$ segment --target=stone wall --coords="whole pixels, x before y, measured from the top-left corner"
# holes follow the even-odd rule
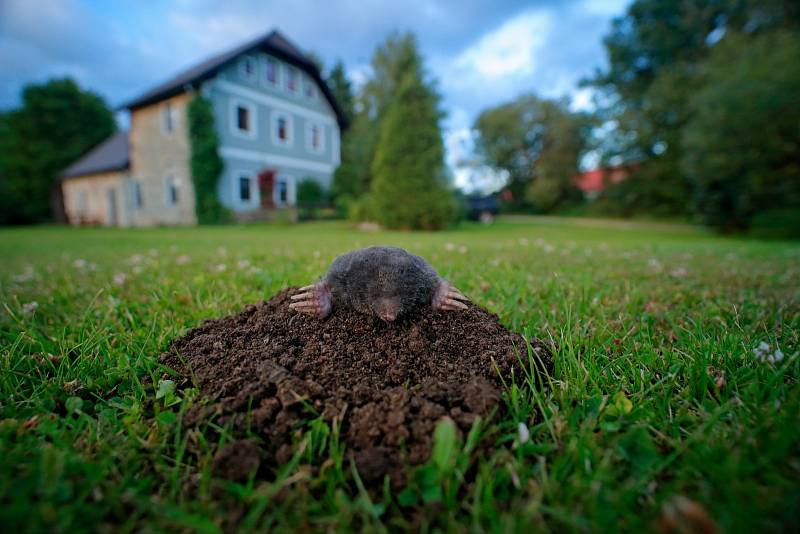
[[[167,225],[196,225],[195,199],[189,164],[190,151],[188,137],[187,106],[193,95],[183,93],[174,97],[131,112],[130,149],[131,179],[141,187],[141,205],[137,206],[132,197],[131,212],[131,224],[136,226]],[[172,178],[178,186],[178,198],[175,204],[171,204],[168,183]],[[172,132],[166,129],[164,116],[168,105],[172,106]],[[131,184],[132,191],[135,186]]]

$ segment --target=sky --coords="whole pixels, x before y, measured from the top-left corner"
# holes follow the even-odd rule
[[[302,49],[316,53],[328,65],[342,59],[356,85],[368,77],[371,52],[393,31],[413,31],[417,36],[429,75],[437,81],[447,117],[442,125],[451,169],[472,152],[470,127],[482,110],[508,101],[521,94],[533,92],[544,97],[571,96],[574,108],[591,108],[591,91],[577,88],[578,82],[606,64],[602,38],[609,32],[611,18],[622,15],[629,0],[436,0],[226,0],[0,0],[0,110],[18,106],[23,85],[55,77],[72,76],[85,88],[98,92],[114,107],[197,62],[276,28]],[[467,180],[462,172],[457,181]]]

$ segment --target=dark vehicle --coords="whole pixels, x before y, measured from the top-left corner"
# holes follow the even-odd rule
[[[493,222],[500,209],[500,203],[496,195],[491,195],[487,196],[469,196],[465,198],[467,210],[466,215],[469,220],[479,221],[485,224],[489,224]]]

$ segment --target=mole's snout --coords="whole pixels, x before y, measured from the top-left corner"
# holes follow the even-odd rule
[[[399,305],[393,299],[387,298],[383,298],[378,300],[377,300],[373,308],[376,315],[384,321],[394,321],[397,317],[399,313]]]

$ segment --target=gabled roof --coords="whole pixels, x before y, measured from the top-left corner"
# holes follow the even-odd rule
[[[195,87],[202,82],[212,78],[220,71],[243,54],[261,50],[298,67],[314,79],[337,115],[337,119],[342,129],[347,128],[347,123],[343,113],[326,83],[322,80],[318,67],[284,36],[275,29],[267,34],[252,40],[230,50],[210,58],[184,71],[172,78],[156,86],[130,101],[124,104],[119,108],[134,110],[184,92],[188,87]]]
[[[64,179],[126,169],[129,167],[129,145],[127,132],[118,132],[99,144],[62,172],[61,177]]]

